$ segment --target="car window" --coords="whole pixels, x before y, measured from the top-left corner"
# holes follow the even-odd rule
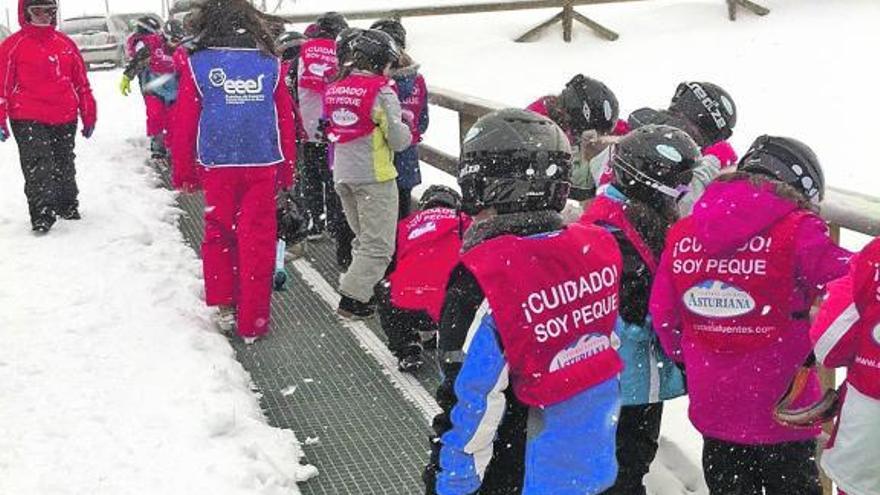
[[[86,34],[101,32],[109,32],[107,21],[105,18],[77,18],[62,21],[61,30],[68,35]]]

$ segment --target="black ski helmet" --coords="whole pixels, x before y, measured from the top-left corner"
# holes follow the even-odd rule
[[[461,209],[461,195],[454,189],[448,186],[440,185],[432,185],[423,192],[419,202],[419,210],[425,210],[433,208],[444,207],[457,210]]]
[[[351,52],[351,56],[353,60],[360,59],[366,62],[371,70],[378,73],[385,69],[385,67],[397,61],[401,55],[391,36],[384,32],[377,30],[370,29],[365,31],[351,40],[350,46]]]
[[[306,41],[306,37],[303,34],[296,31],[287,31],[278,36],[275,42],[275,47],[276,51],[283,60],[287,61],[297,59],[299,56],[301,45]]]
[[[611,132],[617,121],[619,113],[619,105],[616,96],[604,83],[577,73],[566,85],[559,98],[559,102],[568,119],[568,125],[573,134],[579,135],[585,131],[593,129],[604,134]]]
[[[323,37],[331,39],[336,39],[340,32],[349,27],[347,22],[344,16],[337,12],[328,12],[318,17],[314,23],[317,27],[319,31],[318,37]]]
[[[373,23],[370,27],[370,29],[376,29],[384,32],[390,35],[401,50],[406,49],[406,40],[407,32],[401,23],[401,22],[395,19],[382,19]]]
[[[337,58],[340,66],[342,66],[349,62],[351,58],[353,41],[365,31],[363,28],[350,27],[343,30],[336,39],[337,49]]]
[[[807,199],[817,204],[823,200],[825,187],[823,171],[818,159],[812,149],[802,142],[792,138],[763,135],[755,140],[738,165],[738,171],[767,176],[773,179],[792,186]]]
[[[568,138],[561,128],[552,121],[533,112],[520,109],[503,109],[488,114],[479,119],[468,132],[463,142],[458,181],[462,191],[462,210],[469,214],[475,214],[492,206],[500,213],[506,213],[552,209],[562,211],[569,193],[572,155]]]
[[[628,197],[642,202],[650,206],[666,205],[679,199],[688,191],[684,188],[692,181],[694,167],[700,156],[700,151],[693,139],[683,131],[672,126],[649,124],[629,133],[614,147],[610,164],[614,174],[613,185]]]
[[[162,31],[166,40],[172,43],[180,43],[187,35],[186,31],[181,21],[176,19],[169,19],[164,25]]]
[[[136,19],[135,24],[135,31],[139,34],[156,34],[162,32],[162,25],[159,20],[151,16],[143,16]]]
[[[736,107],[734,101],[726,91],[717,85],[707,82],[681,82],[677,88],[668,110],[683,115],[699,128],[702,140],[692,135],[700,146],[704,147],[726,139],[730,138],[737,119]]]
[[[640,108],[629,114],[628,121],[631,131],[647,125],[664,125],[674,127],[687,133],[699,145],[701,138],[701,132],[695,125],[682,115],[666,110],[659,110],[651,108]]]

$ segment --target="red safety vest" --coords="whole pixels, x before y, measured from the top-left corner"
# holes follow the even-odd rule
[[[150,71],[156,74],[166,74],[174,72],[173,52],[169,50],[169,48],[162,36],[157,34],[150,34],[141,39],[150,50]]]
[[[462,236],[471,223],[470,218],[451,209],[445,208],[432,208],[409,216],[399,222],[397,239],[396,268],[390,276],[392,302],[395,307],[417,311],[425,310],[435,322],[439,322],[440,315],[445,298],[447,283],[452,271],[458,262],[462,244]]]
[[[390,85],[390,80],[382,76],[374,75],[353,74],[348,77],[332,84],[328,87],[324,96],[324,110],[329,119],[328,139],[335,143],[345,143],[371,134],[376,127],[372,117],[372,111],[377,96],[382,87]]]
[[[714,352],[741,353],[767,346],[777,341],[779,336],[790,328],[792,320],[792,297],[795,287],[795,235],[799,222],[809,213],[797,210],[778,222],[767,231],[755,236],[729,257],[710,257],[697,239],[693,217],[688,217],[673,226],[667,238],[667,249],[672,255],[672,280],[677,292],[682,298],[684,332]]]
[[[631,224],[626,216],[622,204],[605,196],[599,195],[591,202],[581,218],[580,222],[589,224],[604,223],[619,229],[639,254],[652,275],[656,272],[657,264],[655,256],[636,229]]]
[[[338,64],[335,40],[318,38],[306,41],[301,47],[298,68],[298,87],[304,88],[322,93],[325,89],[328,81],[334,77],[338,70]]]
[[[875,399],[880,400],[880,237],[867,245],[859,255],[856,262],[854,286],[858,292],[853,296],[859,313],[862,332],[858,337],[859,341],[855,358],[847,373],[847,379],[849,383],[861,392]]]
[[[610,341],[619,310],[619,288],[622,263],[619,249],[612,235],[597,226],[574,224],[557,233],[527,238],[505,235],[480,244],[463,255],[462,262],[475,276],[489,303],[509,366],[511,387],[519,400],[531,406],[546,406],[558,403],[617,375],[622,369],[622,362]]]

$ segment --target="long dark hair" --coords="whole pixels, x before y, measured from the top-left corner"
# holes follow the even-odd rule
[[[274,44],[274,38],[264,19],[264,15],[252,5],[245,0],[206,0],[199,4],[199,10],[193,20],[193,29],[197,36],[199,47],[224,46],[230,38],[241,36],[244,32],[251,37],[261,51],[267,54],[275,55]]]

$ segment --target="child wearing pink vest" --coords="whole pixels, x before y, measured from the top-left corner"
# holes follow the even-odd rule
[[[324,112],[329,120],[327,136],[332,145],[333,181],[349,226],[354,234],[351,265],[341,278],[339,290],[341,297],[338,313],[345,318],[366,318],[374,313],[374,287],[384,276],[393,254],[399,204],[396,182],[397,174],[393,161],[394,153],[409,147],[412,139],[410,129],[402,120],[400,104],[387,75],[392,64],[400,55],[390,35],[377,30],[367,30],[350,42],[351,62],[345,67],[336,81],[327,87],[324,98]]]
[[[703,466],[711,494],[770,492],[775,495],[817,495],[821,493],[814,457],[818,428],[795,429],[775,422],[773,408],[811,351],[809,336],[809,310],[825,284],[845,273],[849,252],[835,245],[823,220],[814,211],[824,192],[824,180],[818,160],[806,145],[790,138],[763,136],[757,139],[738,166],[738,172],[713,182],[696,205],[693,214],[676,224],[670,231],[652,291],[650,307],[654,327],[667,354],[685,366],[690,397],[690,420],[704,437]],[[821,392],[815,370],[798,405],[816,402]]]

